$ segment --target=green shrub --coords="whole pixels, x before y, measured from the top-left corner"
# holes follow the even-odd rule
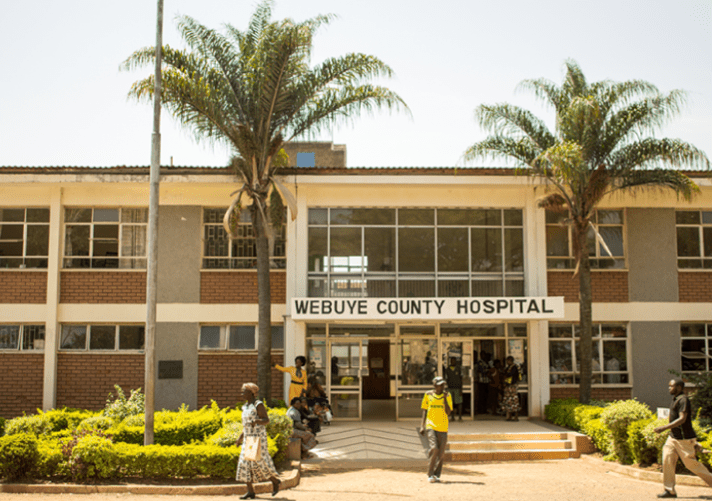
[[[76,428],[78,430],[100,430],[105,431],[111,429],[114,424],[111,418],[101,415],[97,415],[86,418],[80,422]]]
[[[98,478],[103,479],[112,477],[118,472],[119,468],[117,463],[118,459],[111,441],[105,437],[97,435],[88,435],[80,438],[72,450],[70,460],[70,466],[73,478],[80,480],[88,478]]]
[[[0,436],[3,436],[5,432],[5,427],[6,419],[0,417]]]
[[[144,415],[145,396],[141,393],[141,389],[131,390],[130,397],[127,399],[121,387],[115,384],[115,389],[116,399],[112,399],[114,394],[110,393],[106,401],[106,405],[102,414],[112,419],[116,422],[121,421],[133,415]]]
[[[600,417],[604,409],[603,407],[579,404],[573,411],[573,416],[576,429],[582,432],[586,423],[592,420]]]
[[[34,472],[37,477],[46,478],[50,478],[61,473],[62,472],[60,467],[64,460],[61,448],[58,442],[53,440],[41,440],[38,444],[38,448],[39,458]]]
[[[657,463],[662,463],[662,453],[663,447],[669,435],[669,431],[667,430],[661,433],[655,433],[654,430],[657,427],[663,426],[669,423],[667,419],[656,419],[642,428],[642,435],[646,449],[655,451],[656,455],[655,459]]]
[[[25,415],[11,419],[5,424],[5,435],[13,435],[25,433],[33,434],[36,437],[46,434],[52,431],[52,425],[46,415],[40,414],[35,415]]]
[[[591,438],[592,441],[596,448],[605,455],[613,454],[613,437],[611,431],[607,428],[605,426],[600,418],[595,418],[595,419],[588,421],[584,424],[582,432]]]
[[[76,429],[82,421],[97,414],[91,411],[64,407],[60,409],[54,409],[43,413],[40,411],[37,412],[45,416],[50,425],[50,431],[59,431],[69,429]]]
[[[705,435],[705,439],[699,442],[703,447],[704,450],[712,452],[712,430]],[[698,455],[698,459],[712,469],[712,453],[701,453]]]
[[[633,422],[638,420],[652,418],[652,413],[646,405],[632,399],[623,401],[616,401],[604,409],[600,417],[606,427],[611,431],[613,438],[614,454],[619,462],[623,464],[628,464],[632,463],[627,441],[628,437],[628,426]]]
[[[29,433],[20,433],[7,435],[0,437],[0,476],[12,481],[32,474],[35,470],[40,456],[36,437]]]
[[[545,414],[546,420],[556,425],[570,428],[575,430],[577,427],[573,414],[575,408],[582,405],[577,399],[557,399],[551,401],[545,408]]]
[[[234,446],[238,440],[244,428],[240,422],[231,422],[226,424],[210,437],[206,441],[207,444],[224,447]]]
[[[653,447],[648,445],[644,436],[644,428],[650,424],[655,420],[655,416],[651,416],[650,418],[638,420],[633,422],[628,426],[627,433],[627,444],[631,459],[636,463],[650,465],[657,462],[658,451]]]

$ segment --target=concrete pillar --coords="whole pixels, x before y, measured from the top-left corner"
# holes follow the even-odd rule
[[[62,199],[63,191],[62,187],[56,186],[51,188],[50,203],[50,218],[46,304],[45,329],[44,370],[43,395],[43,411],[53,409],[56,405],[57,355],[59,343],[59,332],[60,328],[58,320],[59,297],[60,293],[60,274],[62,255],[62,230],[63,216]]]

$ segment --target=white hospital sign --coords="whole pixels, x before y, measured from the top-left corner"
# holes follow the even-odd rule
[[[479,298],[292,298],[291,303],[291,317],[295,320],[411,320],[417,319],[432,320],[467,320],[490,319],[547,320],[564,318],[564,297],[481,297]]]

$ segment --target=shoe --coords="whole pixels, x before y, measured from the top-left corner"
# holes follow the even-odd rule
[[[677,494],[676,493],[666,490],[662,493],[657,495],[658,498],[677,498]]]
[[[430,483],[434,483],[438,482],[437,478],[435,476],[432,476],[428,477],[428,482]]]
[[[256,494],[252,492],[247,492],[247,493],[241,496],[240,498],[241,500],[254,499],[256,498]]]
[[[437,483],[441,483],[441,481],[440,477],[435,475],[434,477]]]
[[[276,481],[278,482],[272,482],[272,496],[274,496],[279,492],[280,488],[280,481]]]

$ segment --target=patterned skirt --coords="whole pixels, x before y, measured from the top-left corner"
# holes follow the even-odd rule
[[[260,434],[261,456],[260,460],[256,461],[245,460],[243,450],[241,452],[237,466],[236,481],[244,483],[253,483],[267,481],[272,477],[279,477],[268,451],[267,436],[264,428],[261,436]]]
[[[518,412],[520,408],[518,395],[517,390],[517,385],[505,385],[503,393],[503,406],[506,412],[513,413]]]

